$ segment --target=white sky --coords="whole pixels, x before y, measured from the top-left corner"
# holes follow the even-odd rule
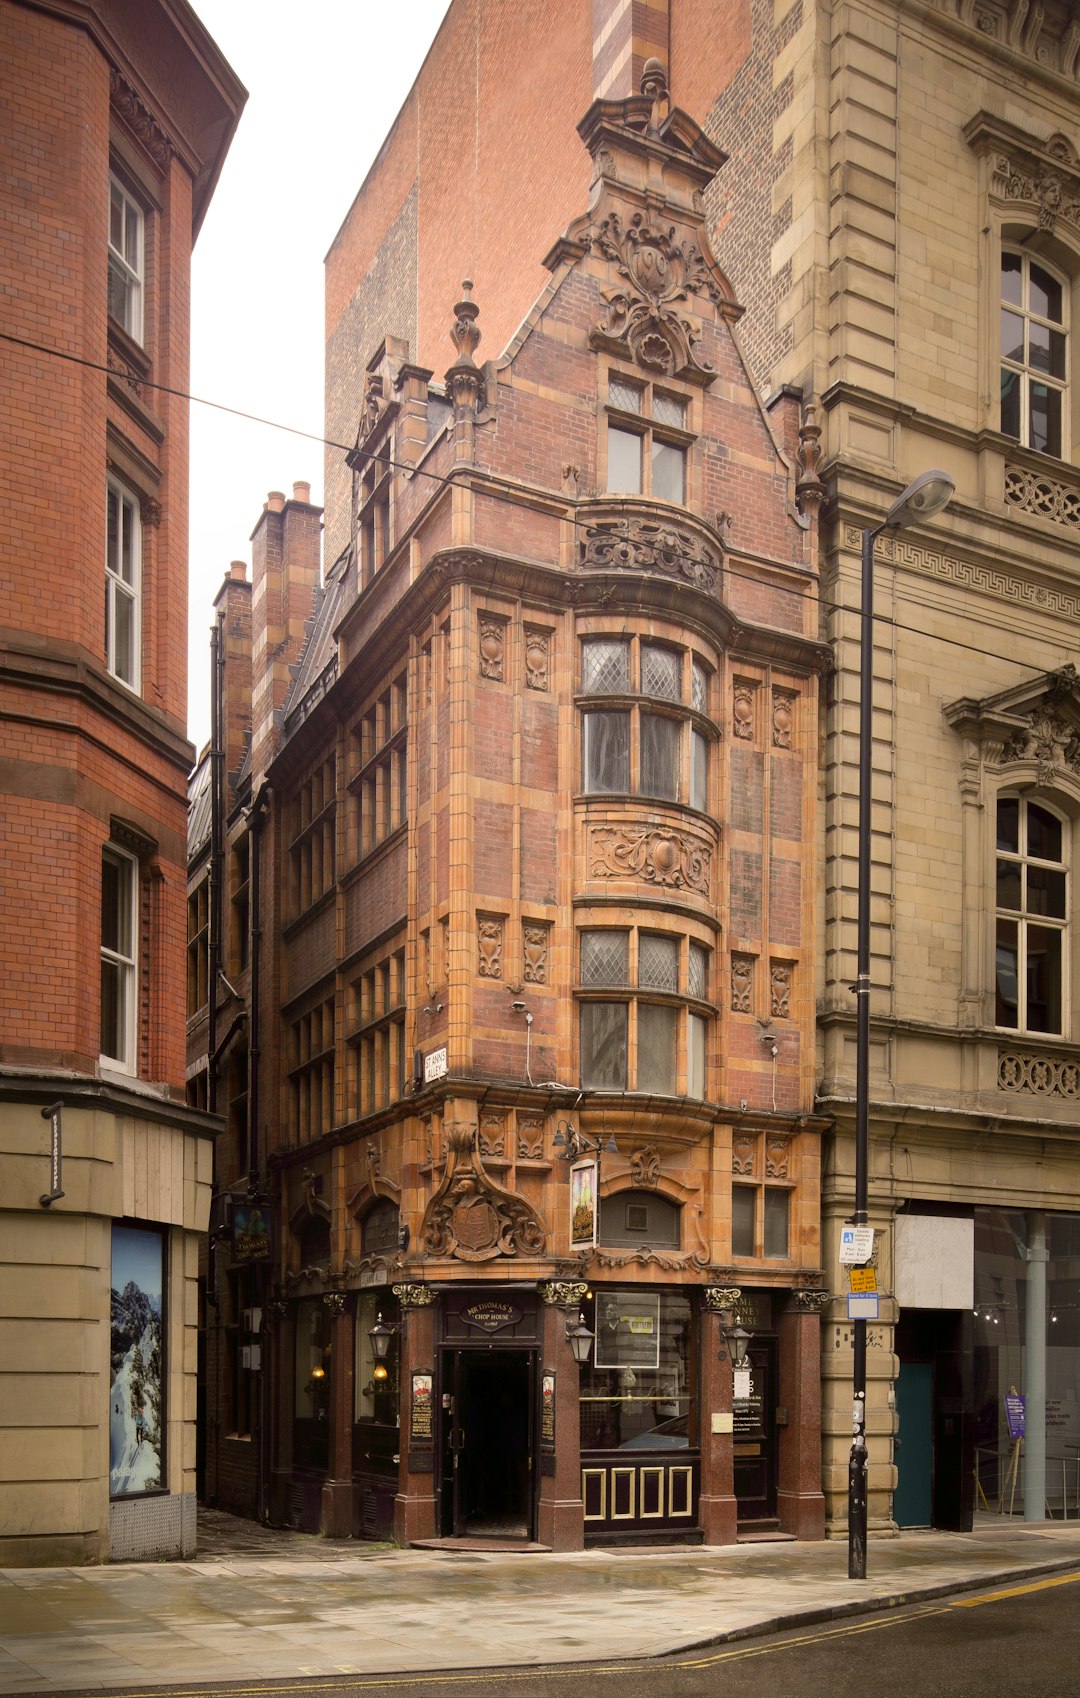
[[[193,253],[191,393],[320,436],[323,420],[323,258],[423,62],[450,0],[307,0],[192,0],[196,11],[250,94]],[[193,404],[191,410],[189,661],[189,734],[200,750],[209,735],[209,636],[215,595],[234,558],[250,562],[249,538],[270,489],[291,493],[294,481],[310,481],[313,501],[322,501],[322,444]]]

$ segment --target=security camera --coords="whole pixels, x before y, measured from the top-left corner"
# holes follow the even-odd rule
[[[520,999],[516,999],[511,1004],[512,1011],[519,1013],[523,1013],[526,1009],[526,1005],[524,1001]]]

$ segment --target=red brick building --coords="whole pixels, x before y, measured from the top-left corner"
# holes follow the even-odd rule
[[[354,210],[329,262],[329,413],[351,406],[355,445],[326,521],[339,543],[314,604],[305,602],[314,562],[305,491],[271,499],[256,531],[251,603],[251,814],[241,767],[220,792],[223,843],[244,833],[259,958],[194,1053],[221,1052],[232,1021],[256,998],[245,1080],[260,1096],[223,1149],[209,1380],[228,1416],[206,1475],[210,1499],[323,1531],[419,1538],[496,1532],[561,1548],[621,1538],[733,1540],[738,1522],[821,1536],[819,1132],[813,1111],[813,910],[819,679],[826,653],[816,639],[817,427],[792,393],[762,407],[736,338],[741,308],[709,249],[702,204],[725,157],[668,97],[664,70],[641,53],[642,92],[594,100],[574,139],[569,116],[548,107],[527,212],[534,235],[561,194],[541,287],[493,185],[487,220],[407,250],[394,175],[402,127],[427,121],[416,90],[361,194],[405,256],[395,276]],[[751,1334],[749,1365],[734,1382],[726,1334],[740,1321]],[[407,335],[381,282],[419,305]],[[491,278],[494,359],[486,362],[488,295],[458,275]],[[223,630],[248,589],[231,580],[222,591]],[[417,88],[456,41],[453,13]],[[276,723],[275,679],[291,661],[295,673]],[[351,241],[352,288],[336,273]]]
[[[195,1249],[209,1206],[213,1122],[186,1112],[183,996],[185,792],[193,752],[186,737],[188,299],[191,251],[246,95],[185,0],[59,5],[2,0],[0,53],[5,72],[2,270],[5,281],[0,391],[5,427],[0,469],[4,578],[0,616],[3,973],[0,994],[0,1146],[5,1326],[10,1329],[0,1373],[10,1377],[0,1478],[0,1557],[7,1562],[71,1561],[172,1553],[194,1548]],[[143,1297],[137,1336],[126,1339],[114,1300],[111,1353],[109,1288],[132,1281]]]

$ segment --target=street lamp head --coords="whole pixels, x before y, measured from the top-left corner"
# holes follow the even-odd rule
[[[902,529],[920,520],[928,520],[943,510],[955,492],[955,482],[945,471],[929,470],[920,475],[908,485],[889,510],[883,525],[884,529]]]

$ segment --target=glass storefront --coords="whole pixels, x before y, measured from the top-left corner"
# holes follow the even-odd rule
[[[1022,1512],[1024,1493],[1023,1460],[1016,1447],[1022,1400],[1025,1424],[1040,1393],[1038,1355],[1028,1348],[1033,1324],[1042,1330],[1045,1350],[1045,1500],[1049,1513],[1059,1517],[1064,1503],[1075,1517],[1080,1502],[1080,1216],[1050,1213],[1030,1215],[1021,1210],[975,1209],[975,1270],[973,1392],[977,1478],[980,1490],[976,1508]],[[1043,1233],[1046,1247],[1045,1302],[1040,1305],[1030,1286],[1033,1278],[1041,1280],[1042,1270],[1033,1263],[1032,1250],[1039,1254]],[[1030,1447],[1030,1426],[1025,1442]]]
[[[697,1439],[692,1432],[691,1335],[691,1306],[689,1296],[676,1289],[598,1287],[585,1318],[596,1335],[593,1351],[580,1376],[580,1430],[582,1450],[685,1448]]]

